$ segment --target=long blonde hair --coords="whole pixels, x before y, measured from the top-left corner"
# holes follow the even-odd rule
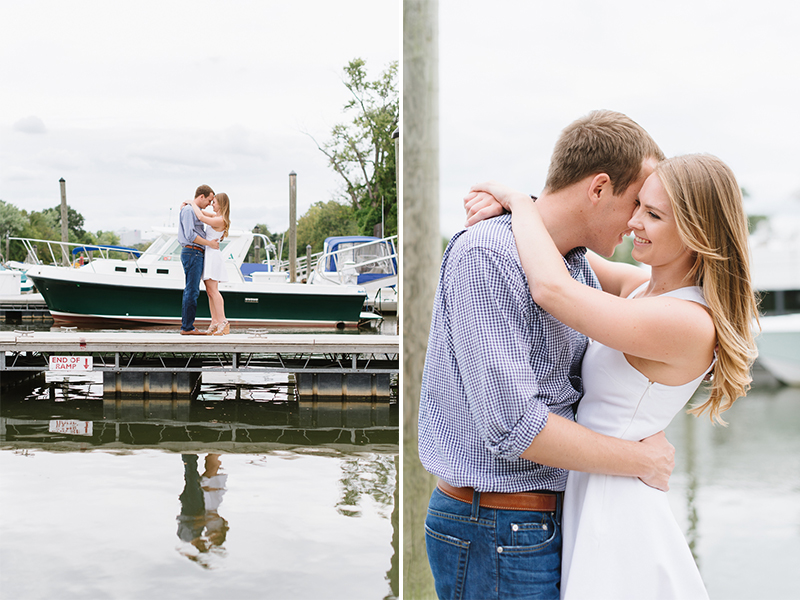
[[[690,272],[695,284],[701,287],[716,329],[717,341],[717,361],[714,368],[709,398],[688,411],[698,417],[708,409],[710,420],[726,424],[720,415],[750,389],[751,368],[757,354],[752,328],[758,317],[757,299],[751,281],[748,242],[748,226],[740,189],[734,175],[728,166],[715,156],[704,154],[695,154],[671,158],[659,163],[655,171],[670,198],[680,236],[683,242],[695,255],[696,260]]]
[[[224,240],[227,235],[228,235],[230,226],[230,203],[228,195],[225,193],[218,193],[215,197],[215,201],[217,204],[217,211],[223,219],[224,227],[223,235],[221,236],[220,241]]]

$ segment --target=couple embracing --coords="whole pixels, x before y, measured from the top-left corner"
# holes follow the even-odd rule
[[[230,332],[230,326],[225,317],[223,298],[219,290],[219,283],[227,281],[226,269],[220,247],[220,243],[228,234],[230,226],[230,204],[226,193],[215,194],[208,185],[202,185],[196,189],[194,200],[182,204],[179,219],[178,240],[182,247],[181,260],[185,276],[185,286],[182,299],[182,314],[181,335],[224,335]],[[211,315],[211,323],[205,332],[194,327],[201,278],[205,286]]]
[[[430,500],[425,526],[428,555],[439,598],[675,598],[708,598],[703,582],[665,494],[674,464],[674,450],[662,432],[703,382],[710,378],[710,397],[690,410],[716,419],[748,390],[755,346],[750,326],[758,311],[750,279],[746,219],[737,182],[727,165],[709,154],[666,158],[645,130],[623,114],[597,110],[565,127],[555,147],[544,190],[537,200],[493,182],[476,186],[465,200],[469,227],[456,235],[445,250],[435,302],[421,391],[418,446],[422,464],[440,480]],[[650,271],[604,260],[631,231],[634,236],[633,259],[650,266]]]

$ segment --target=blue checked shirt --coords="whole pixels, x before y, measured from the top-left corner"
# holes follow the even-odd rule
[[[545,425],[550,412],[573,420],[573,406],[582,395],[580,364],[587,345],[587,338],[562,324],[537,305],[531,297],[511,228],[511,214],[506,214],[461,231],[451,241],[444,254],[435,301],[422,383],[419,417],[419,453],[426,470],[454,486],[509,493],[533,490],[564,490],[567,471],[534,463],[520,457]],[[585,257],[585,248],[577,248],[566,255],[565,263],[575,279],[596,288],[600,286]]]

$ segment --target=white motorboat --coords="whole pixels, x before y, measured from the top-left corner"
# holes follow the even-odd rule
[[[181,320],[181,301],[184,285],[184,277],[176,228],[157,228],[160,237],[143,253],[129,249],[16,238],[21,240],[37,263],[28,270],[28,275],[44,298],[55,321],[117,321],[156,324],[179,324]],[[225,302],[226,317],[233,325],[282,326],[354,326],[374,316],[363,312],[366,290],[358,285],[309,285],[288,282],[288,273],[277,270],[278,262],[274,255],[274,247],[265,236],[245,231],[232,230],[220,247],[226,262],[228,280],[219,286]],[[211,320],[207,298],[201,283],[197,314],[198,324],[202,326]],[[267,253],[266,260],[254,263],[245,262],[255,239]],[[46,264],[37,257],[43,255],[50,264]]]

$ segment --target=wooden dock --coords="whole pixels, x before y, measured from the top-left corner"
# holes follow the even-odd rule
[[[399,372],[399,336],[351,334],[268,334],[257,330],[247,333],[222,336],[182,336],[177,333],[143,331],[112,331],[88,332],[67,329],[63,331],[33,332],[22,331],[0,332],[0,374],[5,382],[12,373],[22,375],[49,371],[51,356],[92,357],[92,371],[103,371],[104,394],[143,394],[147,396],[184,396],[195,390],[201,373],[206,371],[284,373],[294,373],[299,394],[314,397],[371,396],[387,397],[390,376]]]

